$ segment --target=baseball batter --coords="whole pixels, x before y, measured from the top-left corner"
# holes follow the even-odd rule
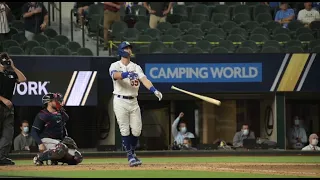
[[[63,99],[62,95],[58,93],[48,93],[42,97],[42,102],[46,108],[39,112],[35,118],[31,131],[31,135],[38,144],[40,153],[36,156],[35,156],[33,160],[36,165],[43,165],[43,162],[50,160],[53,166],[59,162],[66,163],[69,165],[75,165],[81,163],[83,158],[81,154],[77,149],[77,145],[72,138],[68,137],[67,131],[65,126],[67,121],[68,121],[69,117],[66,113],[62,107],[62,103]]]
[[[153,85],[147,78],[143,72],[140,66],[130,61],[130,57],[132,54],[132,47],[129,42],[125,41],[119,45],[118,50],[118,54],[121,58],[120,60],[111,64],[109,71],[111,77],[113,81],[114,90],[113,92],[114,96],[113,103],[114,112],[117,120],[122,138],[122,144],[127,154],[128,159],[130,167],[141,165],[142,161],[137,158],[135,152],[136,145],[142,129],[142,124],[140,108],[137,101],[138,91],[140,86],[140,82],[148,89],[158,97],[159,101],[162,99],[162,95]]]

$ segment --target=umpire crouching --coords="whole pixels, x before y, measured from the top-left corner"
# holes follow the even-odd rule
[[[14,131],[14,108],[12,102],[11,102],[15,85],[15,83],[25,82],[26,78],[23,73],[14,66],[13,62],[7,53],[1,53],[0,56],[0,165],[13,165],[15,164],[12,160],[7,157],[9,153],[11,148]]]

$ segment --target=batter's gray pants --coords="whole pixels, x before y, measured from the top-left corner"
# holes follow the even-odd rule
[[[1,160],[8,156],[9,153],[11,149],[14,132],[14,108],[8,109],[10,108],[6,107],[3,103],[0,103],[0,160]]]

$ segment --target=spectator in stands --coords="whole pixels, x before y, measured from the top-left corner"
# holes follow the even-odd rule
[[[313,9],[314,9],[319,11],[320,9],[320,2],[314,2],[312,3]]]
[[[318,144],[318,138],[317,134],[313,133],[315,134],[311,134],[309,137],[309,142],[310,144],[301,149],[304,151],[320,151],[320,147],[316,145]]]
[[[306,2],[304,3],[305,9],[300,10],[298,14],[298,18],[297,19],[303,23],[306,27],[310,27],[309,26],[312,21],[320,20],[319,12],[316,10],[312,9],[312,2]]]
[[[267,5],[272,8],[278,8],[280,6],[280,2],[265,2],[265,5]]]
[[[20,151],[24,150],[28,151],[30,150],[30,146],[36,146],[35,140],[30,136],[29,135],[29,124],[26,120],[22,122],[20,127],[21,131],[21,132],[14,140],[14,150],[17,151],[21,150]]]
[[[5,38],[9,32],[10,30],[7,16],[10,10],[10,9],[6,3],[4,2],[0,2],[0,42],[2,43],[5,39]]]
[[[295,116],[293,120],[294,122],[294,126],[290,129],[288,133],[288,137],[290,145],[289,146],[294,149],[301,149],[307,142],[307,137],[305,129],[302,126],[301,128],[301,123],[299,117],[297,116]]]
[[[172,125],[172,134],[174,138],[175,143],[178,145],[182,145],[183,143],[183,139],[186,137],[191,138],[195,138],[194,134],[190,132],[187,132],[186,122],[180,122],[180,125],[179,123],[180,119],[184,116],[184,114],[182,111],[177,118],[175,120]],[[179,132],[177,129],[178,123],[179,125]]]
[[[32,40],[35,35],[43,32],[47,26],[48,22],[48,14],[47,10],[43,4],[39,2],[28,2],[26,3],[25,3],[22,9],[23,13],[24,22],[25,26],[25,36],[28,40]]]
[[[94,4],[94,2],[76,2],[76,7],[78,11],[77,10],[78,20],[81,22],[79,23],[82,27],[83,24],[83,22],[85,15],[86,15],[90,5]]]
[[[183,140],[183,145],[181,146],[181,150],[198,150],[196,148],[192,147],[192,142],[190,138],[189,137],[185,137]]]
[[[290,22],[294,19],[295,15],[294,10],[292,9],[288,9],[288,3],[286,2],[281,2],[280,9],[281,10],[278,10],[275,17],[275,21],[280,23],[281,25],[282,23],[283,28],[287,28],[289,22]]]
[[[253,131],[250,131],[249,126],[249,125],[245,123],[245,124],[242,125],[242,127],[241,131],[235,133],[233,140],[233,146],[236,147],[243,147],[243,140],[246,139],[255,139],[255,135]]]
[[[125,2],[104,2],[104,50],[108,50],[108,31],[112,23],[116,21],[120,21],[120,11],[119,11],[122,5],[123,7],[124,3]]]
[[[149,24],[150,28],[156,28],[158,23],[161,22],[166,22],[166,18],[167,16],[170,12],[172,8],[173,3],[171,2],[144,2],[144,6],[148,11],[150,15],[150,17]]]

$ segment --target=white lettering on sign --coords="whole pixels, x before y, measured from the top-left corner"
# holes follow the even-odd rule
[[[50,81],[42,81],[44,82],[38,81],[27,81],[29,82],[25,82],[17,84],[15,86],[13,94],[26,95],[44,95],[48,93],[47,87],[46,87],[49,82],[50,84]]]

